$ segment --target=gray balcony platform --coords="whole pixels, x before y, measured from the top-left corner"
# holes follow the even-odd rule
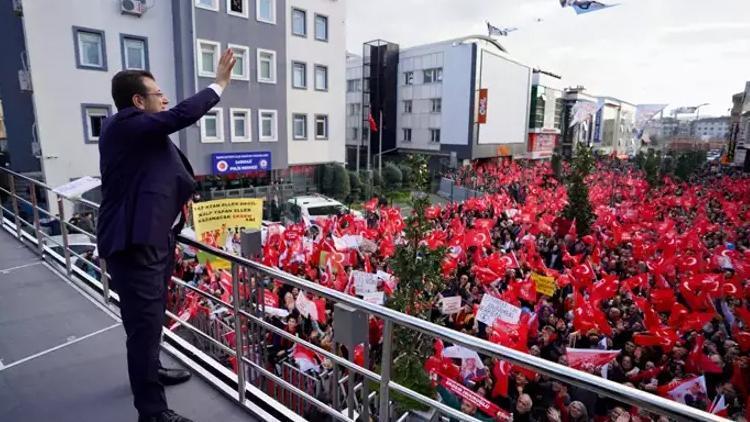
[[[127,379],[124,330],[117,318],[95,304],[45,264],[39,257],[4,230],[0,229],[0,422],[86,422],[90,421],[133,422],[137,420]],[[166,388],[170,407],[195,421],[257,421],[255,417],[195,375],[187,384]],[[181,366],[164,352],[161,361],[167,366]]]

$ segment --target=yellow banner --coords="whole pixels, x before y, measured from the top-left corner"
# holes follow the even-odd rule
[[[552,297],[556,291],[557,287],[555,279],[552,277],[540,275],[532,272],[531,277],[535,283],[537,293]]]
[[[192,204],[193,222],[197,240],[218,248],[224,248],[227,243],[227,238],[250,229],[261,229],[263,203],[262,199],[246,198],[225,199],[202,202]]]

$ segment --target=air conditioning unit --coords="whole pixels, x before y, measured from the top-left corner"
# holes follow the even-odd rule
[[[146,0],[121,0],[120,4],[121,6],[121,13],[135,16],[139,17],[143,15],[147,10],[146,5]]]

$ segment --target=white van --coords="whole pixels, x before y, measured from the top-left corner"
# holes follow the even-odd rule
[[[312,222],[319,218],[323,218],[342,213],[346,213],[351,211],[345,205],[333,199],[320,195],[312,195],[308,196],[300,196],[289,199],[288,202],[294,221],[306,220]],[[351,213],[357,216],[362,216],[359,212],[352,210]]]

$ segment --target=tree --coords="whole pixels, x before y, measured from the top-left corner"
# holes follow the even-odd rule
[[[402,174],[402,187],[407,188],[411,186],[413,181],[412,176],[413,173],[411,168],[407,165],[403,164],[399,164],[398,167]]]
[[[414,195],[412,199],[413,211],[411,216],[407,218],[404,231],[404,243],[399,246],[390,261],[394,276],[399,280],[398,287],[389,301],[387,306],[395,310],[415,316],[422,319],[429,319],[433,301],[439,292],[443,290],[444,279],[441,270],[441,263],[446,249],[429,250],[422,242],[424,235],[432,228],[425,215],[425,210],[430,204],[428,195]],[[394,355],[393,380],[402,385],[429,397],[435,393],[423,368],[424,363],[432,353],[432,339],[408,328],[395,325],[393,336]],[[423,405],[395,392],[394,399],[406,409],[424,409]]]
[[[553,173],[554,178],[559,181],[562,181],[562,160],[559,154],[556,153],[552,155],[551,162],[551,166]]]
[[[351,191],[349,176],[345,168],[340,164],[335,164],[333,167],[333,178],[331,194],[337,199],[341,200],[345,200],[349,195]]]
[[[399,168],[393,163],[387,163],[383,171],[382,177],[385,185],[384,187],[388,189],[400,189],[402,185],[402,174]]]
[[[643,165],[643,169],[646,175],[646,179],[650,187],[652,188],[656,187],[659,183],[659,177],[660,157],[656,155],[653,149],[650,149],[646,157]]]
[[[411,170],[408,179],[405,173],[403,179],[405,180],[409,180],[414,188],[419,191],[426,192],[430,189],[430,176],[427,156],[419,154],[409,154],[406,158],[406,165]]]
[[[326,164],[322,166],[321,165],[320,170],[319,189],[323,194],[327,195],[331,195],[333,190],[334,176],[334,170],[332,164]]]
[[[582,237],[590,233],[591,224],[595,218],[592,206],[589,200],[589,195],[588,188],[586,184],[586,177],[590,174],[594,167],[594,159],[591,147],[579,143],[572,164],[567,186],[568,203],[563,211],[563,215],[570,220],[575,220],[578,237]]]
[[[362,192],[362,183],[360,179],[358,174],[354,171],[350,171],[348,172],[349,176],[350,186],[352,194],[361,194]]]

